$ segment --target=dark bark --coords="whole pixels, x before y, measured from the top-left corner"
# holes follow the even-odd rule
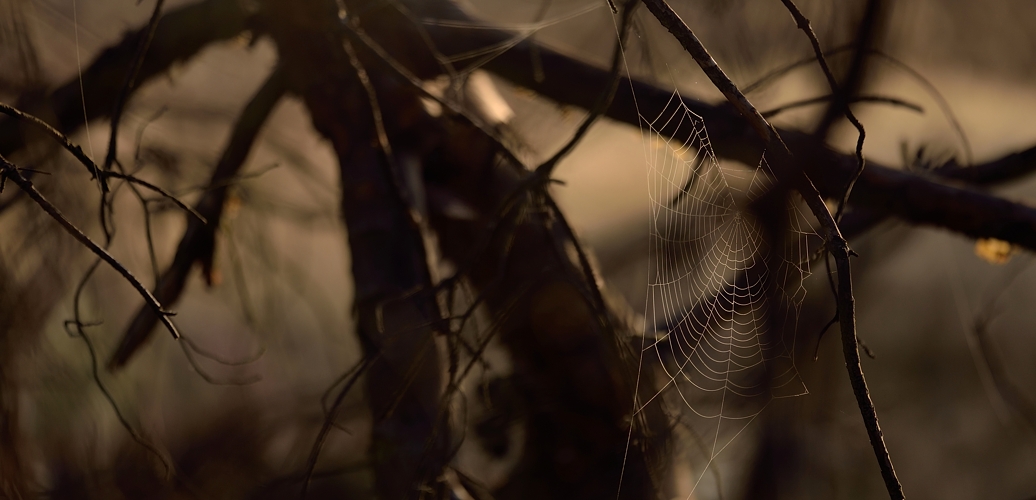
[[[858,181],[849,202],[850,206],[901,218],[912,223],[938,226],[976,238],[997,238],[1036,250],[1036,210],[968,187],[949,184],[939,179],[939,175],[988,185],[1017,179],[1036,171],[1036,147],[984,163],[968,167],[958,167],[954,164],[934,168],[932,176],[892,168],[870,161]],[[544,47],[533,49],[533,43],[525,41],[488,62],[485,67],[507,80],[560,103],[587,108],[592,107],[600,89],[608,80],[608,71]],[[810,134],[778,128],[778,134],[824,197],[839,199],[857,170],[857,159],[852,155],[835,151]],[[764,142],[734,107],[727,104],[710,104],[682,95],[682,103],[705,122],[715,154],[751,165],[757,164],[764,148]],[[661,114],[670,104],[673,92],[642,81],[624,78],[606,116],[636,126]],[[442,47],[449,47],[458,52],[491,45],[511,38],[510,33],[488,30],[470,30],[466,32],[438,27],[428,27],[429,35]],[[547,78],[537,81],[531,60],[535,50]],[[664,129],[659,132],[683,140],[679,130]],[[464,15],[454,10],[451,15],[458,17]]]
[[[372,360],[366,375],[366,395],[374,421],[370,455],[379,497],[388,500],[416,498],[440,476],[447,461],[448,429],[441,427],[441,371],[435,337],[439,313],[428,270],[422,234],[413,214],[398,167],[402,157],[415,153],[428,122],[415,92],[378,72],[368,72],[369,58],[359,57],[345,46],[334,2],[300,2],[284,0],[267,3],[264,22],[277,44],[291,90],[303,97],[316,129],[331,142],[338,156],[342,187],[342,213],[348,233],[354,283],[358,333],[365,356]]]
[[[82,126],[85,118],[96,119],[109,116],[123,88],[127,73],[135,61],[142,37],[147,35],[148,27],[126,33],[119,43],[106,49],[83,71],[82,80],[86,104],[86,117],[84,113],[79,78],[74,78],[43,96],[31,95],[20,100],[18,107],[41,117],[62,133],[69,134]],[[147,56],[139,70],[136,81],[141,84],[167,71],[174,63],[186,61],[214,42],[230,39],[245,30],[250,13],[245,9],[245,3],[238,0],[206,0],[170,12],[162,16],[150,45]],[[25,146],[27,139],[18,120],[0,118],[0,155],[9,155]]]
[[[622,476],[621,498],[654,498],[653,470],[666,445],[657,407],[650,406],[634,418],[636,424],[628,451],[629,421],[634,405],[634,365],[622,354],[629,335],[594,307],[591,288],[578,265],[566,251],[566,246],[578,243],[561,237],[559,222],[540,197],[545,195],[534,190],[520,199],[525,211],[516,210],[499,222],[500,202],[521,185],[524,171],[500,159],[494,143],[469,124],[459,120],[447,122],[446,140],[426,168],[426,180],[430,191],[474,209],[474,219],[451,217],[447,203],[431,205],[431,222],[439,235],[444,256],[458,265],[480,292],[494,318],[499,318],[496,331],[514,359],[514,381],[528,411],[524,458],[506,486],[496,494],[501,498],[614,498]],[[491,233],[498,223],[503,226],[495,235]],[[489,242],[487,248],[470,242]],[[647,375],[641,385],[651,386]]]
[[[201,199],[195,206],[195,210],[202,218],[188,216],[188,226],[179,244],[171,265],[163,272],[156,285],[154,294],[157,300],[167,308],[176,303],[182,294],[189,274],[195,263],[201,263],[206,281],[211,284],[217,232],[220,222],[228,189],[241,170],[263,125],[285,91],[284,74],[277,68],[245,107],[234,126],[231,135]],[[108,364],[110,370],[120,369],[149,338],[159,318],[150,308],[144,307],[139,310],[125,331],[119,344]]]

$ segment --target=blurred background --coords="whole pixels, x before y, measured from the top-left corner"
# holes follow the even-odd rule
[[[199,497],[210,498],[290,498],[320,423],[322,393],[360,358],[353,322],[349,251],[339,213],[337,164],[332,148],[314,131],[303,104],[290,97],[276,107],[228,200],[217,258],[218,283],[210,287],[193,272],[175,316],[180,331],[211,356],[186,353],[162,331],[121,373],[99,375],[129,426],[191,471]],[[853,239],[858,333],[874,355],[863,363],[892,458],[909,498],[1036,499],[1036,351],[1032,255],[1022,250],[991,257],[986,247],[960,235],[890,220]],[[867,131],[864,154],[875,161],[907,169],[956,158],[959,163],[983,162],[1036,144],[1036,3],[1025,0],[902,0],[889,4],[875,46],[900,62],[877,59],[870,64],[863,91],[917,104],[923,111],[866,102],[853,107]],[[32,483],[52,497],[149,498],[112,471],[144,469],[145,453],[131,439],[93,378],[88,345],[66,333],[76,287],[93,258],[34,206],[18,203],[0,214],[0,324],[3,404],[16,410],[18,446]],[[808,278],[794,355],[807,395],[772,401],[723,454],[704,454],[686,434],[673,444],[672,492],[675,498],[881,498],[885,492],[846,376],[836,330],[816,341],[834,306],[821,261]],[[128,104],[121,130],[119,157],[136,159],[140,176],[194,201],[218,158],[237,114],[277,61],[276,49],[268,39],[240,37],[209,47],[143,87]],[[636,315],[643,312],[650,271],[648,252],[649,173],[645,149],[660,147],[635,127],[602,119],[555,172],[557,201],[594,257],[609,291],[624,298]],[[104,49],[147,22],[154,2],[124,0],[0,0],[0,101],[11,104],[23,95],[69,82]],[[813,52],[778,0],[672,0],[673,5],[735,82],[743,87]],[[476,0],[464,8],[487,25],[517,30],[550,47],[606,67],[617,31],[604,0]],[[641,11],[626,51],[629,74],[695,98],[718,102],[722,97],[652,17]],[[484,75],[507,104],[507,126],[521,144],[520,157],[536,165],[564,144],[586,114]],[[115,198],[116,237],[110,252],[151,285],[154,280],[145,232],[150,231],[157,263],[169,263],[186,224],[182,211],[155,209],[148,228],[139,201],[125,193]],[[363,465],[371,422],[360,392],[352,392],[322,455],[327,491],[369,491],[370,478]],[[81,311],[102,364],[141,300],[116,273],[102,266],[84,288]],[[55,172],[38,182],[71,220],[97,237],[96,190],[67,156],[42,146],[24,155],[23,166]],[[863,1],[801,0],[823,47],[835,49],[852,41],[863,10]],[[748,95],[761,111],[829,92],[814,63],[788,72]],[[504,482],[520,449],[493,458],[476,444],[464,445],[456,466],[490,486]],[[95,120],[73,137],[95,161],[107,150],[109,123]],[[772,120],[779,126],[811,130],[826,107],[816,104],[782,112]],[[1014,201],[1036,199],[1035,180],[1022,179],[995,192]],[[842,121],[833,128],[832,144],[849,153],[856,143],[856,130]],[[830,58],[836,69],[849,64],[845,52]],[[506,373],[506,356],[496,352],[495,368]],[[189,4],[192,0],[169,0],[166,10]]]

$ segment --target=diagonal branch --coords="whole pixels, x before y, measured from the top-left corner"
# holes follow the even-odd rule
[[[976,238],[998,238],[1036,251],[1036,235],[1028,230],[1036,227],[1036,212],[1021,204],[1007,201],[992,195],[964,187],[948,185],[938,179],[942,175],[987,185],[1011,181],[1036,172],[1036,146],[1028,150],[975,166],[962,167],[954,163],[933,170],[935,177],[906,172],[871,161],[859,179],[849,202],[853,207],[864,208],[886,216],[896,216],[913,223],[938,226]],[[608,79],[608,71],[547,48],[540,48],[540,61],[547,74],[564,74],[565,78],[550,78],[537,82],[529,59],[533,44],[525,41],[488,62],[485,67],[503,78],[560,103],[591,109],[596,95],[584,91],[588,88],[595,88]],[[715,105],[676,95],[689,110],[702,118],[708,125],[710,140],[716,155],[751,165],[757,162],[766,144],[730,104]],[[855,157],[831,149],[811,135],[789,129],[778,129],[779,134],[825,198],[839,198],[858,167]],[[673,92],[639,80],[624,77],[605,116],[635,126],[645,117],[657,116],[674,98]],[[439,45],[456,49],[486,46],[511,38],[511,34],[497,30],[470,30],[459,36],[457,31],[429,25],[428,34]],[[663,128],[660,133],[671,136],[681,131]],[[890,185],[896,188],[892,193],[885,190]],[[901,197],[906,190],[910,196]]]
[[[748,121],[769,147],[766,154],[779,180],[796,188],[820,223],[828,250],[835,258],[838,277],[838,314],[842,336],[843,352],[850,380],[869,437],[890,497],[894,500],[905,498],[884,441],[874,406],[871,400],[861,365],[855,326],[855,307],[852,289],[850,258],[851,251],[841,234],[834,216],[830,213],[821,196],[804,171],[796,169],[791,153],[776,145],[780,137],[718,66],[689,28],[664,0],[644,0],[648,8],[660,23],[667,28],[692,56],[706,74]]]
[[[175,340],[181,336],[169,318],[174,313],[164,310],[162,305],[150,291],[127,269],[117,260],[73,224],[51,203],[37,190],[33,184],[20,173],[19,169],[0,156],[0,176],[10,179],[66,231],[126,279],[134,288],[144,298],[148,311],[156,317],[172,335]]]
[[[877,23],[880,0],[870,0],[857,38],[857,46],[844,88],[839,85],[829,67],[818,39],[812,29],[809,21],[801,12],[792,0],[781,0],[794,19],[798,28],[804,32],[811,43],[816,59],[822,70],[832,91],[832,100],[814,134],[821,140],[825,140],[832,125],[839,114],[843,115],[856,128],[858,135],[855,153],[857,162],[857,169],[840,199],[835,219],[839,221],[855,184],[863,171],[865,164],[863,149],[866,133],[862,124],[853,113],[849,105],[850,99],[857,94],[862,83],[866,59],[866,48],[870,45]]]
[[[131,65],[121,89],[116,99],[110,122],[110,134],[108,150],[104,163],[104,170],[110,170],[117,157],[117,144],[119,124],[126,104],[132,91],[136,88],[140,71],[159,24],[161,11],[166,0],[157,0],[148,24],[143,32]]]
[[[64,135],[39,118],[2,103],[0,103],[0,113],[13,118],[26,121],[40,128],[57,141],[62,147],[68,151],[95,177],[99,177],[105,185],[108,177],[118,178],[143,187],[156,193],[169,200],[180,208],[190,213],[204,222],[204,217],[183,202],[173,194],[160,187],[132,175],[111,171],[101,171],[98,167],[85,153],[79,145],[73,143]]]
[[[118,43],[103,51],[82,74],[83,89],[81,96],[78,77],[71,79],[42,98],[27,97],[17,104],[19,108],[28,110],[55,123],[55,128],[64,133],[71,133],[83,125],[85,119],[98,119],[109,115],[113,110],[126,76],[126,70],[135,60],[142,39],[149,31],[148,26],[129,33]],[[159,20],[145,60],[140,65],[136,80],[141,84],[163,73],[175,63],[188,60],[212,43],[232,38],[247,28],[251,8],[239,0],[207,0],[165,13]],[[0,155],[9,155],[25,146],[27,139],[21,134],[16,120],[0,119]],[[82,103],[85,98],[88,115],[84,117]]]
[[[184,289],[189,272],[196,262],[201,262],[207,281],[211,274],[215,243],[215,233],[220,223],[228,187],[243,166],[259,132],[277,103],[285,92],[284,74],[278,67],[268,78],[261,88],[243,110],[234,127],[227,145],[210,179],[209,185],[194,210],[202,217],[189,219],[187,229],[178,246],[173,262],[156,283],[155,293],[163,303],[175,304]],[[150,308],[141,308],[125,331],[116,351],[108,363],[109,370],[117,370],[126,364],[133,355],[148,339],[158,319]]]

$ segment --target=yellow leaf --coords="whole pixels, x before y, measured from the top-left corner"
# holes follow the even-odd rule
[[[980,239],[976,241],[975,248],[976,255],[990,263],[1000,265],[1007,263],[1015,251],[1014,245],[1004,241],[996,239]]]

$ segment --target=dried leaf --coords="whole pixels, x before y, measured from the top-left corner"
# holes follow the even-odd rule
[[[992,264],[1001,265],[1007,263],[1016,250],[1014,246],[1008,242],[996,239],[980,239],[976,241],[975,248],[976,255]]]

